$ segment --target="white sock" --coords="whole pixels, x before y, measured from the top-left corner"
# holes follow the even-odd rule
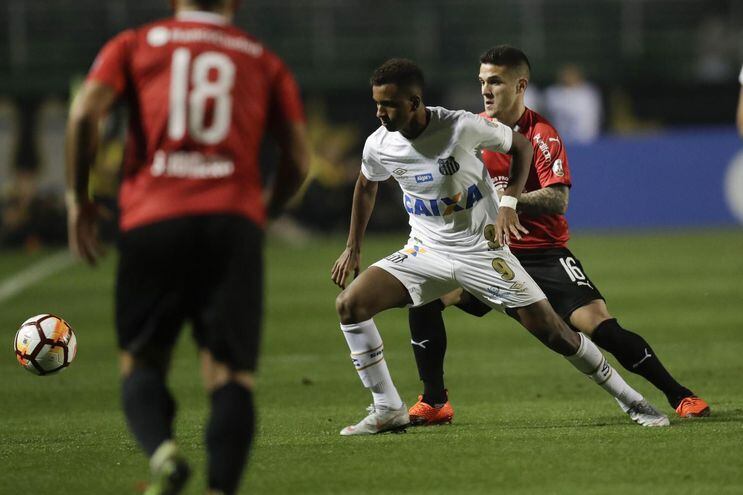
[[[573,355],[565,357],[569,362],[580,371],[588,376],[614,397],[628,406],[630,406],[642,400],[643,396],[629,386],[619,374],[609,363],[595,344],[581,333],[579,335],[581,342],[578,351]]]
[[[375,406],[381,406],[398,410],[402,405],[402,401],[392,381],[383,353],[384,349],[382,340],[374,321],[370,320],[352,324],[340,324],[341,329],[351,352],[351,358],[362,382],[365,387],[371,389]]]

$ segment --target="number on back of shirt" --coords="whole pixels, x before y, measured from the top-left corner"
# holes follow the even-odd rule
[[[168,137],[173,140],[183,139],[187,135],[200,144],[217,144],[225,138],[230,130],[232,111],[232,90],[235,79],[235,65],[229,57],[222,53],[210,51],[199,54],[192,60],[191,51],[187,48],[178,48],[173,53],[171,65],[171,77],[169,103]],[[207,105],[213,101],[213,111],[210,119],[207,119]]]

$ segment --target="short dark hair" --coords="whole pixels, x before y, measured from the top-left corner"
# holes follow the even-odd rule
[[[509,45],[503,44],[491,48],[481,55],[480,60],[480,64],[487,64],[503,66],[510,68],[526,67],[527,74],[530,74],[531,66],[529,61],[525,53],[519,49]]]
[[[416,86],[422,90],[424,86],[424,78],[423,73],[419,66],[411,60],[403,58],[393,58],[386,61],[373,72],[369,82],[373,86],[380,86],[386,84],[395,84],[399,86]]]

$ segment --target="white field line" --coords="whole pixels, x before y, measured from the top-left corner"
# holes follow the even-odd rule
[[[21,271],[0,282],[0,305],[30,287],[61,271],[75,262],[75,261],[67,250],[64,250],[49,256],[41,260]]]

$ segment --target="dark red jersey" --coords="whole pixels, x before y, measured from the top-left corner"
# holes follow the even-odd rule
[[[532,144],[534,148],[533,163],[525,187],[525,192],[530,192],[556,184],[571,185],[570,174],[566,155],[561,138],[553,126],[541,115],[527,108],[523,115],[514,127],[514,131],[522,133]],[[510,249],[516,253],[528,250],[565,247],[569,239],[569,233],[567,221],[563,215],[542,215],[538,217],[519,215],[520,223],[531,232],[522,236],[522,240],[511,239]],[[482,150],[482,158],[498,190],[505,188],[508,179],[511,160],[510,155]]]
[[[262,226],[266,219],[258,160],[260,144],[266,130],[279,129],[282,124],[304,120],[303,108],[295,80],[281,60],[253,37],[231,25],[221,16],[204,12],[187,12],[175,17],[123,32],[103,46],[87,78],[111,86],[129,107],[130,119],[119,200],[121,212],[120,227],[124,230],[179,216],[213,213],[231,213],[245,216]]]

